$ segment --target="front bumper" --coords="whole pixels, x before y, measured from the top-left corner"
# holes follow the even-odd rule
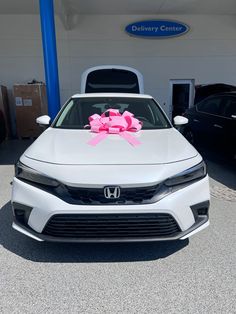
[[[129,242],[149,242],[162,241],[179,240],[177,239],[183,240],[188,238],[194,234],[204,229],[209,226],[209,220],[207,216],[203,216],[196,221],[192,227],[185,231],[179,232],[177,235],[168,237],[159,237],[137,238],[134,237],[130,238],[114,238],[116,239],[110,238],[92,238],[88,239],[84,238],[77,238],[55,237],[49,236],[35,232],[33,229],[25,227],[18,222],[14,221],[12,225],[13,229],[14,229],[27,236],[35,240],[40,241],[56,242],[89,243],[93,243],[98,242],[102,243]]]
[[[30,208],[27,219],[27,225],[15,218],[13,225],[14,229],[36,240],[41,241],[66,242],[119,242],[123,241],[127,242],[146,241],[161,241],[181,239],[185,239],[205,228],[209,225],[208,215],[209,199],[209,186],[208,177],[205,178],[165,197],[159,201],[153,204],[137,205],[125,205],[113,206],[109,205],[101,206],[91,206],[75,205],[69,204],[60,199],[55,196],[35,187],[21,181],[15,178],[13,183],[12,204],[21,204],[26,207]],[[63,214],[92,214],[101,215],[114,213],[123,215],[128,214],[168,214],[175,220],[180,230],[172,235],[164,236],[134,237],[118,237],[114,238],[110,237],[99,238],[93,237],[88,238],[80,237],[74,237],[52,236],[44,234],[45,227],[52,217]],[[196,208],[205,208],[205,214],[200,211],[198,215]]]

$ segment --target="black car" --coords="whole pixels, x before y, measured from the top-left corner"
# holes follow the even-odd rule
[[[184,116],[188,118],[189,122],[183,132],[185,136],[189,141],[193,143],[197,140],[206,140],[215,146],[221,147],[221,145],[228,148],[231,152],[236,153],[236,92],[228,92],[226,93],[217,94],[209,97],[196,104],[193,108],[188,109],[185,113]]]

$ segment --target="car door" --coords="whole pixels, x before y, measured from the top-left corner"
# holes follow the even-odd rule
[[[218,116],[220,112],[221,104],[223,100],[221,96],[211,96],[196,105],[196,111],[195,115],[192,119],[192,127],[193,131],[197,134],[199,134],[205,137],[212,137],[215,133],[220,132],[221,128],[219,127],[217,128],[216,122],[217,116]]]
[[[228,96],[224,96],[221,105],[220,115],[215,123],[221,127],[221,140],[230,146],[236,146],[236,96],[230,96],[226,95]]]

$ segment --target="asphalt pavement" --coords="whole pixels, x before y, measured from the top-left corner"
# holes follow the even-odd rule
[[[185,241],[129,244],[64,244],[40,243],[30,239],[18,233],[11,228],[12,217],[10,203],[11,186],[14,170],[14,163],[30,142],[25,141],[10,141],[0,146],[0,313],[110,313],[160,313],[164,314],[191,313],[236,313],[236,171],[235,164],[211,154],[203,152],[208,164],[208,169],[211,179],[211,191],[212,195],[210,213],[210,227]]]

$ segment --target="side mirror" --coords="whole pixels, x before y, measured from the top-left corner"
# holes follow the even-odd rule
[[[173,122],[174,120],[174,125],[177,126],[179,126],[187,124],[189,121],[188,119],[182,116],[176,116],[175,118],[174,116]]]
[[[40,125],[38,126],[47,127],[50,123],[51,118],[49,116],[45,115],[41,116],[36,119],[36,123]]]

